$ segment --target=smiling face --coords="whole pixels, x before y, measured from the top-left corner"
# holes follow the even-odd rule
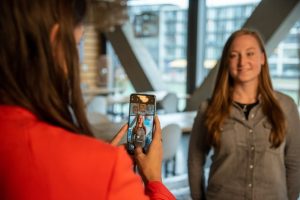
[[[252,83],[258,85],[259,81],[259,76],[261,72],[261,66],[265,64],[265,55],[261,49],[258,42],[254,36],[250,35],[240,35],[234,39],[229,50],[228,58],[229,70],[230,75],[233,79],[235,84],[241,84]]]
[[[143,122],[143,117],[144,116],[140,115],[138,117],[138,123],[140,126]]]

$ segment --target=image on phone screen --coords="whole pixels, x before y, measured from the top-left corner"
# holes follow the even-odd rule
[[[131,94],[130,98],[129,113],[129,117],[128,122],[129,126],[127,136],[127,148],[129,153],[133,154],[134,149],[138,146],[142,147],[144,152],[148,151],[149,146],[152,141],[153,131],[154,117],[156,108],[155,105],[155,95],[137,94]]]

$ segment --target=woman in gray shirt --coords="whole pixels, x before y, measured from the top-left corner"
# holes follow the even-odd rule
[[[188,165],[191,193],[192,199],[225,200],[295,200],[299,197],[300,185],[300,122],[297,107],[293,100],[289,97],[273,90],[268,67],[266,52],[262,41],[257,32],[250,30],[243,29],[235,32],[230,36],[223,49],[216,85],[211,99],[201,103],[194,124],[190,139]],[[211,163],[207,186],[205,182],[204,169],[209,152],[212,152]]]
[[[135,147],[139,146],[143,148],[145,146],[146,134],[146,128],[144,124],[144,116],[139,114],[138,116],[137,114],[137,119],[136,125],[133,129],[133,142],[135,146]]]

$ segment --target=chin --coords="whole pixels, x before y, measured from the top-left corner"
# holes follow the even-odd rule
[[[252,77],[238,77],[234,80],[238,83],[251,83],[251,82],[256,84],[258,82],[258,78],[254,77],[256,78]]]

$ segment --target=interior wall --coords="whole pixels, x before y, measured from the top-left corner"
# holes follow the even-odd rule
[[[81,69],[80,73],[81,77],[81,83],[83,86],[83,88],[93,88],[97,86],[97,78],[98,70],[99,54],[98,56],[99,49],[97,35],[97,33],[94,26],[92,25],[87,25],[85,26],[83,43],[83,60],[81,64]]]

